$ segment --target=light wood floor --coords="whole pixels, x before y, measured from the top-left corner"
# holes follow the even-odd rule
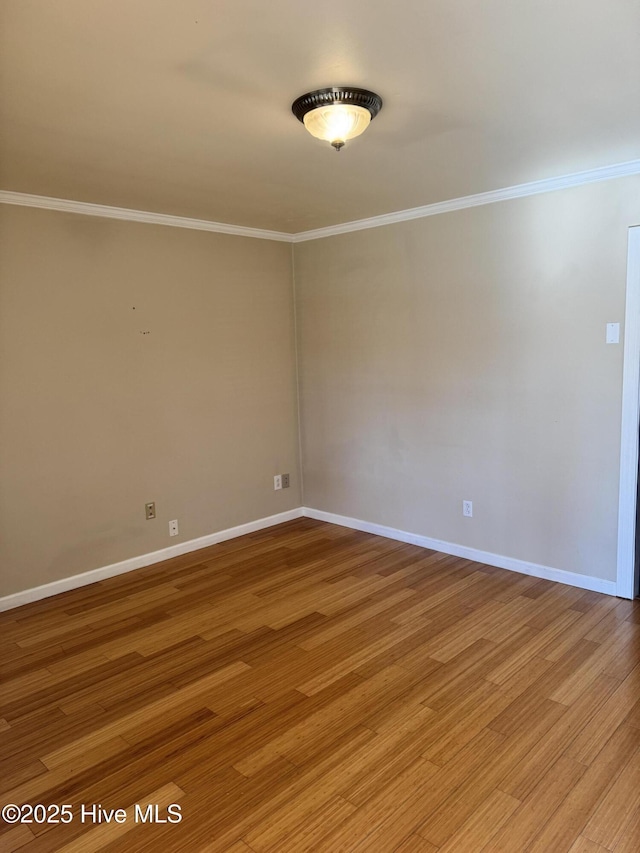
[[[2,803],[72,804],[75,819],[69,824],[0,826],[1,851],[226,851],[230,853],[297,851],[432,853],[487,853],[491,851],[550,853],[639,853],[640,841],[640,605],[523,576],[308,519],[302,519],[0,615],[4,682],[0,698]],[[180,804],[183,818],[180,824],[135,824],[133,805]],[[126,823],[81,824],[80,804],[129,809]]]

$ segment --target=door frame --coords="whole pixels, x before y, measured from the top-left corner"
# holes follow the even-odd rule
[[[634,598],[637,589],[636,564],[635,556],[636,546],[636,511],[638,480],[640,405],[640,226],[629,227],[628,243],[623,365],[620,467],[616,595],[625,598]]]

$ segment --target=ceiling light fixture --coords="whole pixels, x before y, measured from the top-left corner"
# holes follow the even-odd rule
[[[312,136],[327,141],[338,151],[342,148],[347,140],[361,135],[383,106],[382,97],[370,91],[352,87],[330,87],[309,92],[296,99],[292,105],[292,112],[301,121]]]

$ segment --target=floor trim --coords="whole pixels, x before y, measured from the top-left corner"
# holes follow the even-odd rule
[[[616,582],[609,581],[487,552],[366,521],[306,507],[299,507],[294,509],[184,542],[153,552],[142,555],[0,598],[0,612],[141,568],[215,544],[301,517],[307,517],[430,549],[504,569],[588,590],[616,596]]]
[[[303,511],[304,516],[419,546],[493,566],[587,590],[616,596],[616,582],[550,567],[500,555],[453,543],[436,539],[357,519],[305,507]]]
[[[0,612],[15,608],[19,606],[122,574],[231,539],[301,517],[304,513],[301,507],[210,534],[205,536],[183,542],[160,550],[142,555],[33,588],[22,591],[0,598]]]

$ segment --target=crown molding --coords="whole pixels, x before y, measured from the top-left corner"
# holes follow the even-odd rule
[[[298,243],[382,226],[469,208],[565,189],[616,178],[640,174],[640,159],[558,177],[540,180],[436,203],[336,225],[293,234],[293,242]]]
[[[293,235],[287,233],[177,216],[90,203],[8,191],[0,191],[0,203],[31,207],[129,221],[160,225],[276,241],[292,242]]]
[[[553,178],[544,179],[395,212],[297,233],[289,233],[130,209],[8,191],[0,191],[0,203],[39,208],[130,221],[168,226],[291,243],[299,243],[465,209],[579,186],[611,179],[640,174],[640,159]]]

